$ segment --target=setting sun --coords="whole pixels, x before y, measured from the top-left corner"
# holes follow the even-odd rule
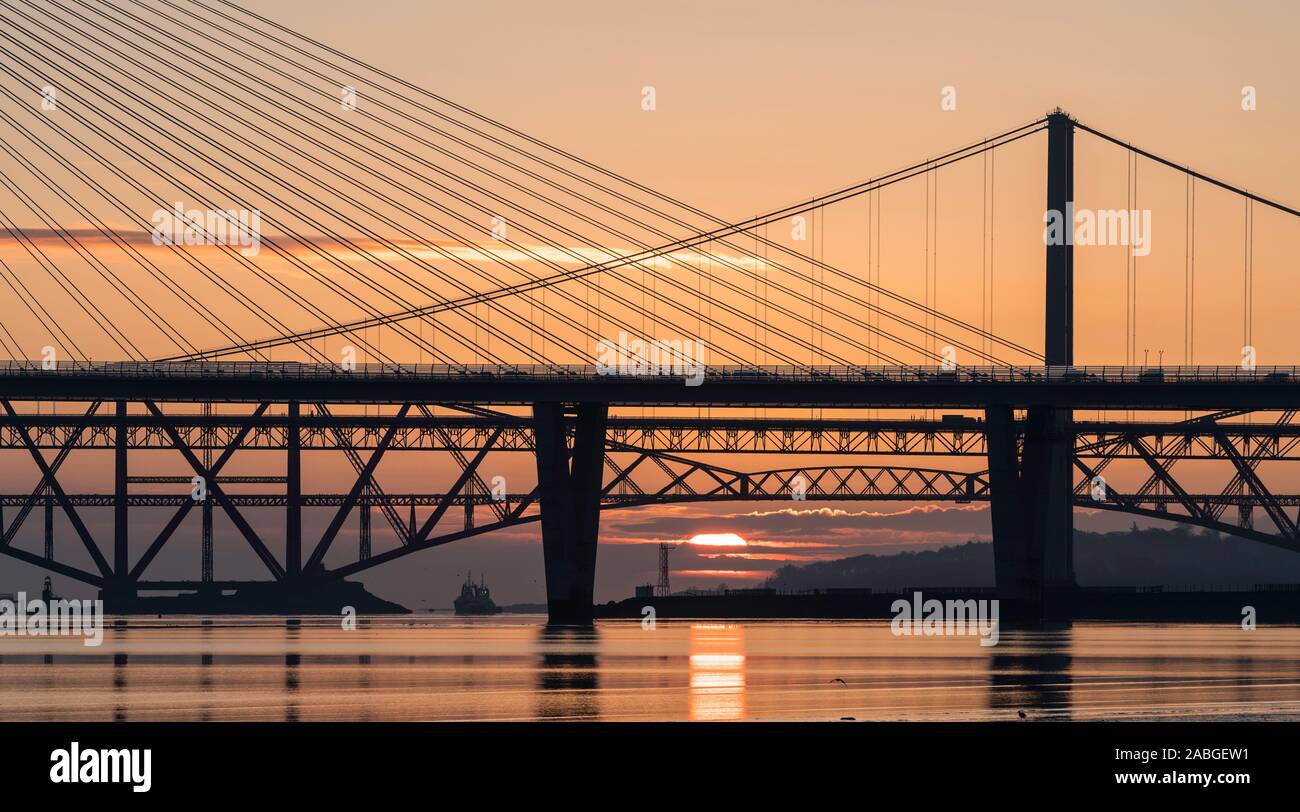
[[[748,546],[746,541],[735,533],[722,533],[720,534],[697,534],[688,540],[688,544],[703,546],[734,546],[743,547]]]

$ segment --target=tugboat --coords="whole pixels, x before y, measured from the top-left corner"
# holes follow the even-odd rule
[[[500,613],[501,609],[492,601],[489,590],[482,576],[479,583],[474,583],[471,574],[467,573],[467,580],[462,586],[460,596],[454,601],[455,615],[490,615]]]

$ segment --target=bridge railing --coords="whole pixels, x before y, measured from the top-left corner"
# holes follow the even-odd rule
[[[704,377],[709,384],[744,383],[904,383],[911,384],[992,383],[1147,384],[1210,383],[1300,383],[1300,366],[1259,366],[1247,370],[1238,365],[1205,366],[955,366],[901,366],[786,365],[780,366],[705,366]],[[432,364],[388,364],[364,363],[351,366],[289,362],[233,362],[229,361],[133,362],[62,361],[50,366],[38,360],[0,361],[0,378],[52,375],[160,379],[300,379],[305,380],[361,378],[381,379],[478,380],[598,380],[682,379],[681,370],[667,370],[665,374],[609,371],[590,365]]]

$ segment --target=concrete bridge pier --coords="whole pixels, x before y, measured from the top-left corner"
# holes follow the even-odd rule
[[[986,409],[989,479],[996,582],[1000,596],[1022,612],[1037,617],[1053,614],[1056,602],[1075,586],[1073,563],[1072,430],[1069,412],[1053,409],[1030,409],[1026,416],[1023,446],[1017,441],[1011,406],[991,406]]]
[[[549,622],[558,625],[592,625],[595,569],[599,528],[600,496],[603,479],[605,434],[609,406],[602,403],[582,403],[568,407],[559,403],[534,403],[533,412]],[[566,423],[573,420],[575,431],[571,447],[567,440]]]

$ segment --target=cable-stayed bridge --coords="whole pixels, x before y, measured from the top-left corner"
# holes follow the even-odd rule
[[[232,4],[209,1],[0,0],[0,225],[6,236],[0,276],[11,302],[0,317],[0,447],[36,474],[32,489],[1,496],[0,553],[129,598],[142,590],[233,588],[250,577],[218,577],[217,535],[247,549],[267,581],[302,590],[456,540],[525,523],[540,522],[552,620],[590,621],[601,509],[691,501],[989,501],[1000,591],[1036,603],[1073,586],[1072,511],[1081,506],[1180,521],[1297,550],[1297,486],[1266,486],[1296,455],[1300,367],[1196,363],[1196,192],[1239,197],[1244,209],[1243,354],[1254,336],[1254,212],[1299,212],[1089,127],[1061,111],[862,182],[739,221],[721,219]],[[1138,362],[1138,253],[1127,243],[1123,362],[1075,364],[1075,244],[1045,239],[1030,288],[1041,298],[1004,333],[995,295],[998,163],[1045,145],[1045,211],[1074,211],[1077,135],[1121,151],[1129,168],[1127,215],[1136,211],[1138,161],[1185,183],[1184,364]],[[956,283],[941,257],[940,185],[975,166],[981,218],[979,278]],[[923,251],[894,256],[898,193],[924,185]],[[153,576],[153,569],[192,524],[199,524],[198,577]],[[850,222],[851,266],[831,259],[833,212],[865,206]],[[511,451],[532,456],[526,473],[499,477],[492,461]],[[737,467],[738,454],[799,455],[798,465]],[[1213,462],[1222,480],[1210,489],[1173,471]],[[420,468],[385,478],[380,463],[416,450]],[[305,489],[328,455],[337,466],[331,490]],[[225,473],[230,460],[252,456],[274,473]],[[911,456],[948,456],[965,469],[904,465]],[[979,308],[941,298],[954,285],[979,295]],[[1133,488],[1115,487],[1108,472],[1127,466],[1139,472]],[[248,511],[277,509],[274,534]],[[99,526],[86,517],[96,507],[113,513]],[[111,470],[107,488],[81,484]],[[376,510],[389,530],[371,532]]]

